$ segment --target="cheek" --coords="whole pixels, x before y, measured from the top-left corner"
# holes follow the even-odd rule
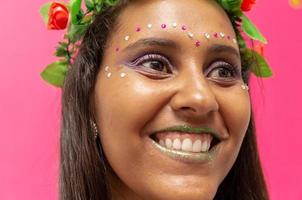
[[[239,87],[234,88],[230,91],[225,92],[217,92],[216,96],[220,106],[220,114],[225,124],[225,125],[229,132],[231,140],[230,147],[236,152],[234,155],[236,159],[238,153],[249,124],[251,116],[251,109],[249,93],[247,91],[243,90]]]
[[[106,76],[101,75],[96,84],[96,92],[95,97],[97,122],[100,127],[101,136],[103,149],[108,160],[113,169],[122,177],[128,177],[130,172],[137,171],[133,175],[137,174],[140,170],[139,166],[142,166],[145,159],[143,151],[144,145],[142,142],[143,133],[140,132],[147,123],[147,122],[151,120],[162,107],[166,103],[166,99],[170,96],[167,88],[159,87],[158,83],[141,76],[132,71],[125,69],[122,70],[128,75],[123,78],[114,73],[110,79],[106,78]]]

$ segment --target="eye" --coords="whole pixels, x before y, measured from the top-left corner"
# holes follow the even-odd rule
[[[148,54],[135,60],[131,65],[133,65],[144,69],[150,72],[155,71],[161,73],[167,74],[168,73],[172,73],[171,66],[171,65],[168,59],[163,56],[159,54]]]
[[[209,73],[207,75],[209,78],[217,80],[226,81],[233,81],[233,80],[238,78],[240,73],[239,71],[238,73],[238,68],[226,62],[222,61],[218,61],[211,64]]]

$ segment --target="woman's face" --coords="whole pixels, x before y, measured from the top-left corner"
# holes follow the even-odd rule
[[[106,47],[100,72],[97,77],[95,92],[96,119],[104,152],[115,174],[111,180],[113,193],[116,198],[128,197],[128,199],[156,199],[161,200],[172,199],[176,200],[191,199],[206,200],[213,199],[219,185],[223,180],[236,160],[239,150],[250,120],[250,103],[248,91],[242,88],[241,65],[238,47],[234,39],[235,34],[226,14],[214,1],[204,0],[155,0],[133,2],[120,14],[118,28],[113,31]]]

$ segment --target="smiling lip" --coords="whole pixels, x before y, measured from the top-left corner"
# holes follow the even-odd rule
[[[215,131],[211,128],[205,127],[192,127],[188,125],[182,125],[178,126],[175,126],[167,128],[157,131],[152,134],[150,138],[151,138],[153,146],[162,153],[171,158],[175,160],[176,160],[188,163],[205,163],[212,160],[217,154],[217,153],[219,149],[219,143],[221,139],[220,135]],[[166,147],[161,145],[153,139],[152,135],[154,135],[158,133],[164,133],[166,132],[168,134],[172,132],[178,132],[186,134],[209,134],[218,141],[209,151],[205,152],[194,153],[192,152],[186,152],[178,150],[166,148]]]

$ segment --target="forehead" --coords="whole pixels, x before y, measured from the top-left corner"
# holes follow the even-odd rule
[[[232,40],[236,38],[236,37],[230,21],[223,9],[213,0],[143,0],[137,1],[132,1],[122,12],[119,17],[117,28],[113,35],[109,44],[113,46],[116,50],[123,49],[127,44],[143,38],[157,37],[173,39],[179,43],[183,42],[181,45],[188,43],[188,37],[193,40],[193,44],[197,45],[199,40],[201,42],[206,39],[204,34],[209,34],[211,37],[211,43],[221,43],[237,48],[236,42]],[[220,40],[222,36],[229,39]],[[177,25],[177,27],[173,27],[173,24]]]
[[[153,19],[154,22],[159,21],[167,21],[171,20],[177,21],[180,23],[186,23],[189,27],[204,28],[220,28],[222,27],[231,31],[233,31],[228,17],[222,8],[217,4],[215,0],[140,0],[141,1],[132,1],[122,13],[119,21],[122,28],[130,24],[142,23],[146,23]]]

